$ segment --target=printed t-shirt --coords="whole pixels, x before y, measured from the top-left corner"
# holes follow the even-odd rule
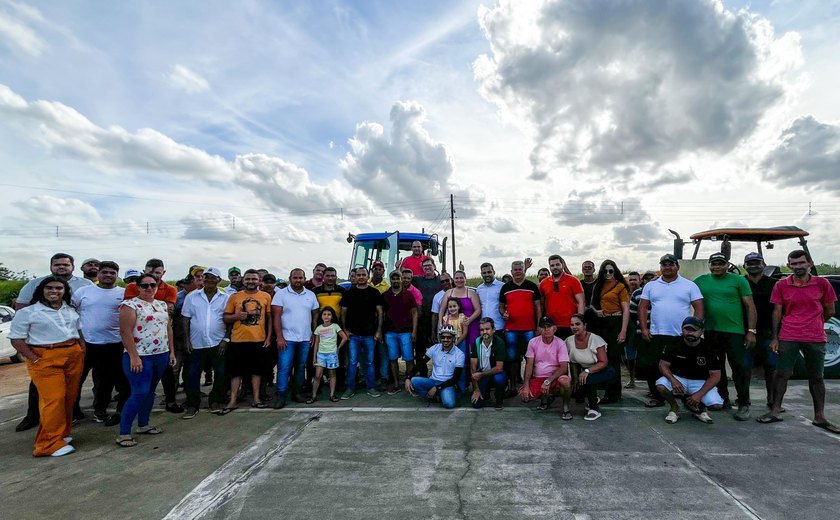
[[[590,333],[586,349],[578,349],[575,345],[575,335],[568,337],[565,341],[569,355],[570,361],[579,364],[584,368],[589,368],[597,363],[597,350],[601,347],[607,348],[607,344],[603,338],[595,334]]]
[[[757,284],[752,282],[749,278],[745,277],[751,289],[757,316],[756,329],[759,334],[767,336],[771,334],[772,328],[772,315],[774,307],[770,300],[773,289],[777,283],[776,279],[766,276],[762,276]]]
[[[264,342],[267,336],[266,325],[267,317],[271,307],[271,296],[261,290],[251,294],[245,291],[239,291],[229,296],[224,312],[230,314],[244,311],[248,314],[247,318],[233,322],[230,341],[234,343],[255,342]]]
[[[177,300],[178,292],[176,288],[166,283],[161,281],[158,285],[154,298],[156,300],[162,301],[174,305]],[[139,296],[139,289],[134,281],[125,287],[125,293],[124,298],[127,300]]]
[[[160,300],[154,300],[150,303],[136,297],[122,301],[121,305],[134,309],[136,313],[136,322],[133,330],[134,342],[138,355],[143,356],[169,352],[168,333],[168,322],[169,318],[167,304]]]
[[[491,338],[491,345],[487,346],[484,344],[481,337],[477,339],[471,352],[470,357],[478,360],[478,367],[479,371],[486,371],[495,368],[497,362],[504,362],[507,360],[506,355],[506,347],[505,342],[499,337],[494,334]]]
[[[342,302],[345,327],[349,333],[364,336],[373,336],[377,330],[377,306],[384,307],[384,299],[378,290],[370,286],[361,289],[356,286],[352,286],[344,295]]]
[[[439,381],[446,381],[452,378],[456,368],[465,366],[465,355],[461,350],[454,346],[448,352],[444,351],[443,346],[439,343],[428,348],[425,355],[432,360],[432,368],[431,379]]]
[[[124,288],[116,286],[110,289],[105,289],[95,285],[87,285],[72,293],[72,302],[78,311],[81,319],[81,326],[85,341],[94,344],[121,343],[119,323],[119,307],[124,297]]]
[[[318,348],[318,352],[324,354],[329,354],[337,352],[338,339],[338,335],[341,330],[340,326],[332,322],[329,326],[320,325],[315,329],[314,333],[319,339]]]
[[[336,318],[340,317],[341,311],[341,299],[346,291],[343,287],[336,285],[330,290],[326,289],[323,284],[313,291],[319,303],[319,310],[322,311],[327,306],[332,307],[336,314]]]
[[[540,292],[538,286],[533,282],[526,279],[520,286],[511,281],[504,284],[500,292],[499,299],[500,303],[505,305],[509,318],[505,323],[505,330],[514,331],[526,331],[535,329],[537,318],[534,313],[534,302],[540,300]]]
[[[312,291],[302,288],[300,293],[295,292],[290,285],[275,294],[270,305],[283,308],[281,319],[283,338],[288,341],[308,341],[312,334],[312,313],[320,308],[316,297]]]
[[[694,347],[689,347],[682,339],[666,347],[661,358],[670,363],[670,369],[673,374],[690,380],[707,380],[709,376],[709,372],[721,369],[719,361],[716,355],[714,355],[704,341]]]
[[[545,306],[544,313],[552,318],[558,327],[569,327],[571,323],[571,316],[578,312],[576,294],[583,294],[583,288],[580,281],[576,277],[563,273],[558,281],[551,276],[544,279],[539,286],[539,290],[545,300]]]
[[[400,268],[406,268],[411,269],[412,273],[416,276],[422,277],[424,273],[422,266],[422,262],[430,257],[421,254],[418,258],[412,255],[407,257],[403,259],[401,263]]]
[[[396,332],[400,333],[413,331],[412,310],[417,308],[417,304],[415,298],[407,292],[401,291],[395,294],[393,290],[388,290],[383,295],[385,305],[384,330],[390,332]]]
[[[600,309],[606,314],[610,315],[622,312],[622,303],[629,303],[630,299],[629,291],[625,285],[617,281],[613,280],[613,285],[607,289],[606,285],[602,287],[600,301]]]
[[[551,376],[557,369],[561,362],[569,362],[569,356],[566,344],[563,340],[557,337],[553,337],[551,343],[546,344],[543,340],[541,336],[536,336],[529,341],[526,353],[526,358],[534,358],[534,377],[543,378]]]
[[[682,336],[682,322],[692,311],[691,302],[702,299],[702,294],[695,283],[677,274],[677,278],[668,283],[661,277],[647,283],[643,288],[641,299],[650,301],[650,334],[655,335]]]
[[[823,305],[832,303],[837,300],[836,294],[828,281],[823,277],[811,276],[805,286],[793,286],[793,274],[777,282],[771,296],[771,303],[782,305],[782,321],[779,336],[779,340],[794,342],[825,342],[827,338],[824,328]]]
[[[723,277],[717,278],[710,273],[697,277],[694,281],[702,293],[705,313],[704,318],[706,330],[729,333],[744,334],[744,315],[742,297],[753,295],[748,282],[744,277],[731,273],[726,273]]]

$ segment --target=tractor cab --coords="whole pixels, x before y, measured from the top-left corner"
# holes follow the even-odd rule
[[[357,235],[349,234],[347,238],[347,243],[354,243],[348,273],[357,267],[363,267],[369,270],[374,260],[380,260],[384,263],[386,275],[400,265],[403,258],[411,255],[411,246],[414,241],[418,241],[422,244],[424,254],[434,258],[439,269],[445,269],[445,258],[446,236],[441,242],[436,234],[414,233],[397,232],[362,233]]]

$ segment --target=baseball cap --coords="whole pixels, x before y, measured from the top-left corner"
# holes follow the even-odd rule
[[[696,316],[689,316],[684,319],[682,323],[682,327],[686,327],[693,328],[697,330],[704,330],[704,321]]]
[[[127,269],[124,274],[123,279],[135,278],[139,277],[142,273],[138,270],[134,269]]]
[[[384,267],[384,263],[380,260],[376,260],[372,263],[372,267]]]
[[[672,263],[679,264],[679,259],[673,254],[666,254],[661,257],[659,262],[660,264],[667,263]]]
[[[235,266],[228,268],[228,275],[229,275],[234,272],[241,274],[241,270],[237,267]]]
[[[539,326],[542,328],[548,327],[555,326],[555,323],[553,319],[549,316],[545,316],[541,318],[539,322]]]
[[[207,274],[214,276],[218,278],[221,278],[221,273],[217,268],[213,267],[208,267],[208,268],[204,270],[204,275],[209,275]]]
[[[717,261],[722,261],[728,263],[728,260],[725,255],[721,252],[717,252],[710,255],[708,262],[711,263]]]
[[[97,259],[93,258],[88,258],[83,261],[81,265],[84,265],[90,263],[95,263],[99,264],[101,262]]]
[[[750,252],[745,256],[744,261],[745,265],[747,262],[754,261],[762,261],[763,263],[764,259],[763,257],[760,253],[754,252]]]

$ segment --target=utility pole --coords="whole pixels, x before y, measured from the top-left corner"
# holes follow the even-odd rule
[[[452,254],[452,272],[454,273],[457,269],[456,254],[455,231],[454,216],[455,212],[454,205],[454,195],[450,193],[450,210],[451,232]]]

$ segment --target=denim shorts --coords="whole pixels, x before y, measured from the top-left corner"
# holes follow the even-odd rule
[[[337,369],[339,366],[339,360],[337,352],[329,353],[324,353],[318,352],[316,359],[315,365],[329,369]]]

